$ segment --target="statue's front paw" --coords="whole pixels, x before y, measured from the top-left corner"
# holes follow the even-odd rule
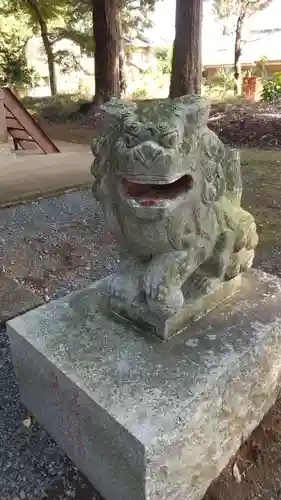
[[[248,271],[252,266],[254,258],[254,250],[248,250],[244,248],[238,252],[232,254],[228,265],[226,271],[226,278],[231,279],[237,276],[242,272]]]
[[[133,274],[127,273],[120,273],[109,277],[107,285],[108,286],[107,293],[112,296],[117,298],[125,302],[132,303],[137,297],[139,293],[139,281],[138,276]]]
[[[199,272],[196,272],[189,281],[186,290],[191,299],[193,293],[195,292],[196,296],[202,296],[207,295],[213,292],[220,284],[222,280],[220,278],[216,277],[207,276]]]
[[[151,311],[158,315],[171,316],[176,314],[182,309],[184,302],[184,297],[181,289],[171,286],[168,287],[163,284],[158,284],[150,283],[148,287],[145,288],[146,298],[148,304]]]

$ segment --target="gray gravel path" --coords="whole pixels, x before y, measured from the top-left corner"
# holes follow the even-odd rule
[[[41,292],[46,283],[51,289],[51,299],[59,296],[117,269],[119,264],[119,255],[113,241],[105,232],[103,218],[99,205],[93,199],[89,189],[66,194],[57,198],[46,199],[0,211],[0,264],[19,279],[26,281],[32,273],[37,273],[42,282],[36,291]],[[23,424],[27,412],[20,403],[17,384],[11,362],[9,346],[4,326],[0,331],[0,500],[65,500],[72,498],[79,500],[102,500],[99,496],[42,428],[36,422],[27,429]],[[257,262],[266,270],[280,273],[280,248],[275,248],[269,253],[260,249]],[[46,268],[50,263],[48,259],[55,247],[56,252],[51,271],[46,275]],[[70,245],[69,254],[62,247],[62,243]],[[78,248],[83,248],[83,254],[76,260]]]
[[[56,198],[44,199],[15,207],[0,210],[0,265],[21,282],[29,286],[40,295],[47,295],[51,298],[59,294],[80,286],[84,286],[89,282],[113,271],[118,267],[119,257],[113,238],[105,231],[103,216],[99,205],[93,198],[90,189],[68,193]]]
[[[20,402],[17,383],[11,363],[10,350],[5,328],[1,327],[0,333],[0,500],[67,500],[71,498],[82,500],[101,500],[99,496],[40,425],[36,423],[27,428],[22,424],[27,415]],[[27,262],[33,263],[35,255],[40,254],[45,242],[58,244],[65,233],[70,232],[68,243],[75,241],[75,248],[80,245],[86,248],[90,245],[89,240],[94,238],[97,245],[101,240],[101,248],[106,246],[106,256],[100,260],[96,254],[93,264],[90,269],[85,262],[81,274],[73,276],[71,266],[66,266],[61,278],[55,281],[56,286],[52,288],[52,298],[59,296],[117,269],[119,257],[112,240],[104,242],[105,233],[102,214],[99,206],[94,200],[89,190],[65,194],[57,198],[46,199],[0,211],[0,263],[8,270],[25,268],[26,263],[12,261],[15,256],[15,248],[21,254],[27,254]],[[39,264],[44,267],[44,259],[38,258]],[[31,247],[30,256],[28,251]]]

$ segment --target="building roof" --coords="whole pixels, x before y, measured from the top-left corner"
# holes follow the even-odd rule
[[[273,30],[263,30],[263,32],[255,31],[250,32],[246,42],[244,44],[241,59],[242,64],[252,64],[259,60],[261,57],[265,57],[271,61],[281,61],[281,31]],[[209,44],[205,42],[203,48],[203,62],[204,66],[216,66],[229,65],[233,64],[234,52],[234,36],[221,36],[219,47],[214,44]]]

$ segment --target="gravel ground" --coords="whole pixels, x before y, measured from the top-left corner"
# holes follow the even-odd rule
[[[76,288],[117,269],[119,257],[112,239],[104,230],[103,219],[99,205],[94,201],[89,189],[79,192],[72,192],[57,198],[46,199],[0,211],[0,262],[5,269],[23,282],[28,283],[36,292],[52,298],[66,294]],[[20,402],[17,384],[11,362],[9,345],[4,326],[0,332],[0,500],[42,500],[65,500],[72,498],[83,500],[97,500],[101,498],[93,489],[44,430],[36,423],[27,428],[23,423],[27,415]]]
[[[79,287],[116,270],[118,265],[119,257],[112,236],[105,231],[102,212],[99,205],[93,198],[90,189],[71,192],[55,198],[43,199],[11,208],[0,210],[0,265],[21,282],[27,285],[44,298],[53,298]]]
[[[103,218],[99,205],[94,201],[89,189],[66,194],[57,198],[45,199],[0,211],[0,263],[10,273],[42,295],[48,300],[65,294],[76,288],[116,270],[119,264],[119,256],[112,238],[104,229]],[[9,346],[4,326],[0,332],[0,500],[42,500],[65,500],[72,498],[79,500],[102,500],[99,496],[47,434],[37,423],[31,423],[30,427],[23,425],[27,415],[20,402],[17,384],[11,362]],[[278,270],[280,259],[280,251],[277,247],[271,253],[260,251],[259,262],[267,271]]]

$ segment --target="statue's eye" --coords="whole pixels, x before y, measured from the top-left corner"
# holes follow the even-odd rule
[[[131,148],[135,146],[139,143],[139,141],[138,137],[131,135],[127,133],[123,135],[123,138],[125,143],[128,148]]]
[[[168,148],[175,148],[179,143],[179,137],[178,132],[172,132],[174,133],[163,135],[160,139],[161,144],[165,147]]]
[[[169,125],[165,122],[160,122],[158,125],[158,130],[161,132],[159,133],[164,133],[169,131]]]
[[[135,121],[136,122],[132,122],[127,126],[127,130],[133,134],[137,134],[138,133],[140,129],[140,125],[139,123]]]
[[[141,125],[139,122],[135,121],[126,121],[124,125],[123,134],[123,138],[125,143],[127,147],[132,147],[139,143],[140,141],[141,129]]]

